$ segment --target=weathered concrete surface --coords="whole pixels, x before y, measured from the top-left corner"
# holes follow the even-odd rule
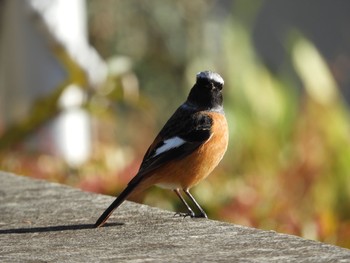
[[[144,262],[148,261],[157,262],[278,262],[350,262],[350,250],[271,231],[264,231],[211,220],[173,217],[173,213],[142,205],[127,202],[120,207],[109,220],[109,224],[105,228],[96,229],[92,227],[95,221],[103,210],[109,205],[113,198],[106,196],[83,192],[66,186],[31,179],[0,172],[0,262]]]

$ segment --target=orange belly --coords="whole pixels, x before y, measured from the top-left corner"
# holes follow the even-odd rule
[[[191,154],[183,159],[171,162],[158,169],[140,184],[143,189],[155,184],[162,187],[173,189],[179,188],[187,190],[194,186],[209,175],[222,159],[227,148],[228,142],[228,128],[226,119],[224,115],[216,112],[209,112],[208,114],[215,120],[212,127],[212,134],[208,141]]]

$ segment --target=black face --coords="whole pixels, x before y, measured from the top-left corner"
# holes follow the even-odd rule
[[[197,79],[196,83],[191,90],[188,97],[188,101],[193,104],[200,108],[206,109],[210,109],[222,106],[222,102],[223,100],[221,91],[223,87],[224,82],[220,75],[216,73],[208,71],[204,71],[197,74]]]

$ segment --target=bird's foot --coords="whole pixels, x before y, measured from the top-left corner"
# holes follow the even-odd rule
[[[195,215],[192,217],[199,218],[206,218],[207,220],[208,216],[207,217],[206,213],[202,213],[200,214]]]
[[[191,217],[192,218],[197,216],[193,213],[195,212],[189,212],[185,213],[181,212],[176,212],[174,215],[174,217],[177,216],[185,218],[187,217]]]

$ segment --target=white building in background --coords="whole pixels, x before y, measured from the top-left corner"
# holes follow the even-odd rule
[[[91,148],[91,128],[89,115],[80,107],[85,98],[85,93],[77,83],[69,83],[69,69],[64,65],[55,52],[55,46],[60,45],[82,70],[86,72],[88,85],[97,87],[104,79],[107,73],[106,65],[87,41],[87,29],[86,8],[84,0],[76,0],[72,1],[66,0],[5,0],[1,2],[0,20],[0,131],[5,129],[27,117],[33,104],[37,99],[47,96],[66,83],[67,86],[59,100],[59,104],[63,111],[57,118],[40,129],[38,134],[34,136],[30,144],[43,152],[56,154],[63,157],[67,162],[73,166],[81,165],[89,156]]]

